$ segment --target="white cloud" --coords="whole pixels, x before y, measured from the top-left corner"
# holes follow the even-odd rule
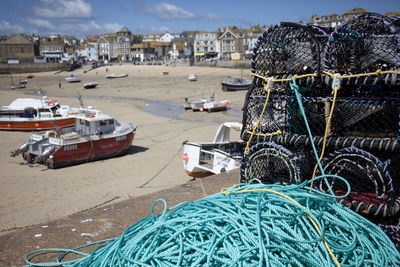
[[[0,20],[0,33],[23,33],[25,31],[24,28],[19,25],[13,25],[8,22],[4,20]]]
[[[205,15],[204,18],[204,19],[208,20],[213,21],[215,22],[224,20],[224,18],[219,15],[210,13],[209,13]]]
[[[101,25],[100,25],[93,21],[92,21],[88,23],[79,23],[71,24],[67,23],[61,24],[57,27],[57,31],[62,33],[69,34],[77,35],[93,33],[113,33],[119,31],[123,26],[123,25],[116,23],[108,23]]]
[[[161,20],[183,19],[193,19],[197,17],[197,15],[196,14],[179,7],[175,5],[164,2],[160,2],[162,3],[155,4],[151,6],[149,6],[144,9],[145,13],[152,15],[156,17]]]
[[[75,18],[84,19],[93,18],[95,15],[92,9],[91,5],[83,0],[41,0],[41,5],[33,7],[33,12],[35,16],[45,18],[59,18],[57,19]]]
[[[56,27],[47,20],[36,18],[30,18],[29,16],[28,21],[29,23],[35,26],[44,28],[50,30],[56,29],[54,28]]]
[[[148,26],[140,25],[138,31],[141,33],[160,33],[171,32],[170,28],[169,28],[166,26],[158,26],[160,27],[154,26]]]

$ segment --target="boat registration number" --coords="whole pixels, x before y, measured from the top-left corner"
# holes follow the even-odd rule
[[[122,141],[127,139],[127,137],[125,134],[124,136],[120,136],[116,137],[116,141]]]
[[[77,149],[77,144],[72,144],[74,145],[68,145],[64,146],[64,151],[68,151]]]

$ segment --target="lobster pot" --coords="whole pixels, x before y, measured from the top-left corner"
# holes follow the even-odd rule
[[[328,42],[324,49],[323,70],[333,72],[344,74],[349,74],[370,73],[379,70],[398,70],[400,66],[399,55],[400,57],[400,41],[399,20],[373,13],[358,16],[338,26],[331,34]],[[390,79],[387,78],[380,81],[387,82],[387,85],[391,85]],[[357,84],[361,84],[365,79],[359,79]],[[353,79],[353,82],[357,81]]]
[[[243,112],[243,118],[242,139],[247,141],[250,137],[254,129],[254,136],[259,137],[286,131],[287,111],[287,103],[288,95],[291,94],[289,84],[278,83],[274,84],[271,90],[268,101],[265,107],[267,99],[267,92],[261,79],[255,77],[253,80],[253,87],[247,92]]]
[[[396,139],[400,138],[399,113],[400,104],[399,100],[394,99],[390,100],[381,100],[371,98],[367,100],[361,99],[339,99],[335,106],[334,113],[332,117],[331,130],[332,135],[337,136],[349,137],[370,138],[380,139],[381,138],[397,140]]]
[[[279,26],[277,25],[269,29],[258,39],[253,52],[251,71],[256,74],[264,77],[269,76],[280,77],[284,77],[295,74],[301,75],[302,74],[319,73],[321,64],[321,52],[326,43],[331,29],[307,25],[302,25],[294,23],[286,23],[282,22]]]
[[[385,100],[370,98],[367,100],[360,98],[337,98],[335,103],[330,125],[327,130],[327,135],[335,137],[345,137],[372,138],[379,139],[381,138],[397,140],[400,136],[399,115],[400,103],[398,99],[391,99]],[[324,136],[329,116],[333,103],[333,98],[303,97],[302,102],[311,133],[315,136]],[[297,101],[294,97],[288,98],[287,113],[287,133],[292,134],[303,135],[307,134],[307,129]]]
[[[321,162],[325,174],[337,175],[345,178],[350,185],[351,191],[347,197],[337,199],[340,203],[363,215],[384,218],[396,216],[400,209],[400,176],[398,171],[400,167],[400,147],[397,141],[390,146],[370,149],[372,143],[355,139],[351,140],[353,144],[362,144],[364,148],[353,146],[347,146],[343,139],[333,138],[327,144],[325,155]],[[247,182],[255,177],[265,184],[298,184],[307,180],[311,179],[317,162],[308,138],[304,136],[289,135],[285,137],[273,136],[269,141],[257,143],[250,148],[241,165],[241,182]],[[343,181],[330,177],[325,180],[319,179],[314,182],[314,188],[325,193],[333,193],[337,195],[344,195],[347,191],[347,187]],[[314,139],[319,155],[321,152],[322,139]],[[316,174],[317,177],[322,174],[318,167]]]

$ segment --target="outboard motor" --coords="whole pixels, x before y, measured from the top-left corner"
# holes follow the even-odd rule
[[[52,151],[53,151],[53,147],[51,146],[52,147],[48,147],[40,156],[36,157],[33,161],[33,163],[36,163],[34,164],[42,162],[42,160],[49,156]]]
[[[13,157],[14,157],[20,154],[21,153],[26,152],[28,149],[28,144],[26,143],[24,144],[19,148],[10,152],[10,156]]]

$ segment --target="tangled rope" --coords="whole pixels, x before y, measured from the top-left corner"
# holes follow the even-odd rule
[[[335,202],[333,198],[323,193],[311,189],[304,183],[299,185],[279,186],[281,185],[242,184],[193,202],[186,202],[168,209],[164,200],[157,200],[153,206],[162,201],[166,207],[161,214],[148,217],[141,220],[126,229],[120,237],[99,246],[88,256],[79,251],[80,247],[70,250],[58,250],[62,253],[55,262],[33,263],[31,259],[48,250],[33,251],[26,256],[26,261],[29,265],[40,266],[211,266],[323,266],[400,266],[400,255],[387,236],[377,226],[350,210]],[[63,257],[72,253],[84,256],[73,261],[63,262]]]

